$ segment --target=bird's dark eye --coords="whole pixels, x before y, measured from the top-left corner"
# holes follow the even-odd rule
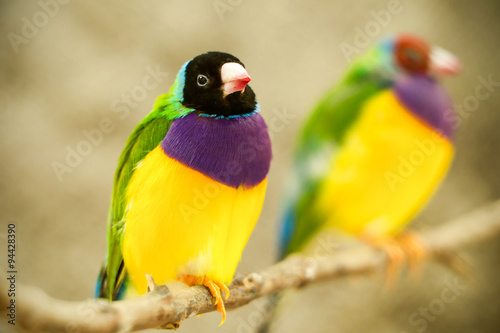
[[[403,52],[406,59],[414,63],[418,63],[423,61],[424,60],[424,56],[420,52],[415,49],[411,48],[403,48],[402,52]]]
[[[402,47],[399,51],[398,59],[403,67],[410,71],[415,72],[423,72],[427,69],[428,65],[428,58],[421,50],[411,47]]]
[[[201,75],[198,75],[197,80],[197,84],[200,86],[204,86],[208,84],[209,80],[207,77],[208,76],[203,75],[199,74]]]

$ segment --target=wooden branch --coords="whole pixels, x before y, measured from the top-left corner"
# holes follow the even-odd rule
[[[71,302],[54,299],[35,287],[19,285],[19,291],[16,323],[31,331],[72,332],[125,332],[160,327],[167,328],[187,318],[215,310],[214,299],[206,288],[199,286],[181,288],[172,293],[166,286],[158,286],[153,292],[132,300],[119,301],[110,303],[102,300],[89,300],[82,302]],[[231,296],[225,303],[228,310],[240,307],[255,299],[292,288],[298,288],[313,282],[347,276],[361,275],[383,269],[387,263],[387,258],[381,251],[365,246],[361,246],[339,252],[335,255],[327,255],[325,251],[316,251],[312,257],[293,256],[258,273],[239,275],[233,281],[230,287]],[[494,236],[500,233],[500,199],[456,220],[424,231],[418,234],[429,253],[434,254],[457,250],[465,246]],[[8,304],[7,293],[0,291],[0,304]],[[6,290],[6,278],[1,278],[1,289]]]

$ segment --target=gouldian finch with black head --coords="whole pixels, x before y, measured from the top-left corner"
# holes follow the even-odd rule
[[[441,48],[429,46],[427,42],[416,36],[406,34],[387,38],[354,62],[340,82],[327,92],[312,112],[301,132],[295,152],[292,179],[290,183],[281,232],[280,257],[299,251],[321,230],[327,229],[336,230],[380,243],[396,238],[428,201],[441,183],[449,168],[454,154],[452,106],[445,91],[437,80],[439,76],[456,73],[461,67],[456,57]]]
[[[130,287],[140,294],[147,292],[146,274],[151,275],[156,283],[163,284],[176,280],[191,285],[206,285],[215,297],[218,309],[225,320],[225,309],[221,291],[228,293],[226,285],[231,281],[244,248],[257,221],[263,204],[272,154],[266,123],[260,114],[255,94],[248,84],[250,78],[242,62],[230,54],[218,52],[207,52],[185,63],[178,72],[175,82],[168,93],[158,97],[152,111],[132,132],[120,157],[115,177],[108,226],[108,254],[106,264],[97,283],[97,296],[111,300],[121,299]]]

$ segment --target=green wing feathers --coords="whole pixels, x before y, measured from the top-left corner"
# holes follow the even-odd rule
[[[341,82],[328,91],[314,108],[300,135],[295,154],[294,169],[298,184],[290,193],[286,207],[281,248],[281,256],[297,251],[322,227],[321,218],[312,208],[317,190],[321,184],[323,175],[321,170],[313,170],[318,163],[326,167],[335,155],[335,151],[341,148],[346,134],[353,124],[357,120],[365,102],[385,88],[384,81],[371,69],[372,65],[370,57],[354,64]]]
[[[172,122],[171,117],[165,117],[164,108],[165,95],[159,97],[153,111],[136,127],[126,143],[125,148],[120,156],[115,176],[112,197],[112,202],[108,219],[108,253],[106,273],[100,289],[99,296],[110,300],[115,299],[125,277],[125,273],[121,251],[121,240],[125,222],[124,218],[126,210],[126,191],[128,184],[137,165],[150,151],[157,147],[168,131]]]
[[[344,136],[346,132],[357,118],[362,107],[366,100],[384,88],[384,83],[371,68],[373,66],[369,60],[361,59],[365,61],[359,61],[352,65],[344,79],[324,94],[320,101],[316,105],[310,115],[300,134],[298,145],[297,157],[304,158],[303,153],[307,151],[314,151],[318,149],[320,145],[327,143],[341,144]]]

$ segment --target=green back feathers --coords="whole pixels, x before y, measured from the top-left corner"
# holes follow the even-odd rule
[[[363,81],[355,84],[345,83],[335,87],[328,92],[316,106],[311,116],[308,120],[301,133],[300,146],[304,145],[310,147],[326,141],[333,141],[341,145],[346,131],[358,116],[362,105],[369,98],[381,89],[371,81]]]
[[[375,48],[371,50],[362,57],[357,59],[351,66],[341,82],[326,92],[322,99],[317,103],[303,128],[299,138],[298,151],[298,155],[301,156],[308,150],[315,150],[322,144],[326,142],[333,142],[337,144],[341,144],[345,134],[352,124],[358,117],[363,105],[370,97],[384,89],[387,84],[380,76],[378,70],[382,58],[380,50]]]
[[[294,225],[291,227],[286,225],[285,229],[293,230],[282,246],[283,255],[300,250],[307,242],[322,226],[323,218],[310,208],[315,201],[318,188],[321,184],[322,179],[317,170],[310,170],[311,167],[317,168],[317,163],[327,164],[335,154],[335,150],[342,145],[347,132],[358,118],[367,100],[387,87],[389,83],[384,73],[386,64],[390,65],[384,53],[378,48],[373,48],[353,63],[341,81],[328,91],[313,109],[300,134],[298,144],[295,153],[295,163],[296,175],[299,179],[299,188],[291,192],[289,206],[291,211],[287,212],[287,218],[284,223]]]
[[[182,103],[183,99],[183,91],[185,84],[185,76],[186,66],[188,65],[189,61],[182,66],[177,75],[174,84],[170,89],[169,93],[160,96],[156,99],[153,113],[157,113],[156,117],[163,117],[172,120],[182,117],[195,110],[190,108],[186,108]]]
[[[129,138],[119,159],[114,181],[111,205],[108,220],[108,252],[106,278],[103,298],[114,299],[123,281],[125,273],[121,251],[121,240],[125,223],[125,216],[127,208],[126,192],[128,184],[139,162],[144,159],[149,152],[158,146],[168,131],[173,120],[185,116],[194,109],[185,108],[181,103],[184,84],[186,62],[179,72],[174,83],[169,92],[158,97],[151,113],[138,124]]]
[[[126,193],[128,184],[138,163],[152,150],[159,144],[166,134],[172,122],[173,121],[165,117],[159,117],[159,113],[156,108],[135,128],[132,134],[127,141],[125,148],[120,156],[114,182],[113,191],[108,223],[108,254],[107,271],[106,298],[111,299],[116,295],[117,290],[121,284],[124,277],[124,273],[122,265],[121,244],[121,238],[125,222],[124,218],[127,204],[126,197]]]

